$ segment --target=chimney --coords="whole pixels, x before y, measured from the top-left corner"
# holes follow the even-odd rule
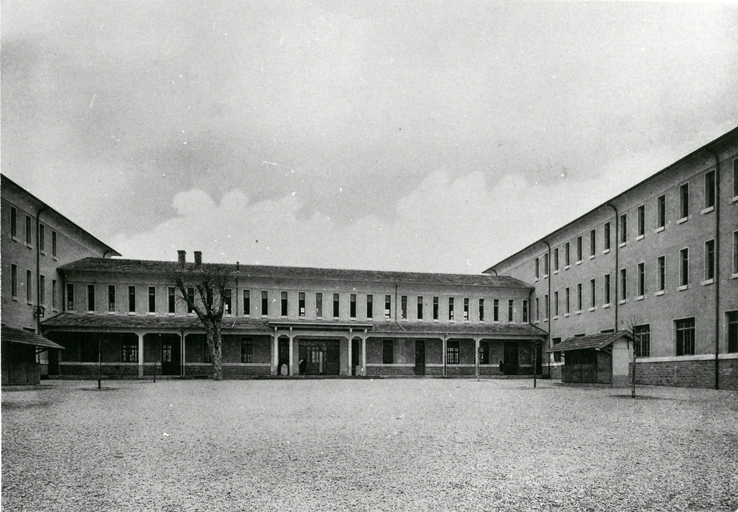
[[[202,264],[202,252],[200,251],[194,251],[195,265],[198,266]]]
[[[237,260],[236,265],[236,272],[240,272],[240,264]]]
[[[180,267],[184,267],[186,260],[186,251],[184,250],[178,250],[178,262],[180,266]]]

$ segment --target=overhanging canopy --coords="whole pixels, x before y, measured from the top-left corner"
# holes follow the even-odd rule
[[[30,345],[38,347],[50,348],[63,350],[64,347],[40,335],[20,329],[13,328],[3,325],[2,326],[1,333],[2,341],[14,343]]]

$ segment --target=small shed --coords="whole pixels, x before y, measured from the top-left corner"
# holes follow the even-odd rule
[[[633,337],[629,330],[623,330],[613,333],[603,333],[569,338],[554,347],[554,352],[561,352],[564,356],[564,365],[562,369],[562,383],[595,383],[610,384],[614,387],[627,387],[629,383],[629,363],[631,362]]]
[[[2,325],[1,329],[2,347],[2,385],[27,385],[40,384],[40,366],[37,362],[37,354],[47,350],[64,350],[62,346],[35,333]]]

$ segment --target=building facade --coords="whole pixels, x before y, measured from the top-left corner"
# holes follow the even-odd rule
[[[2,279],[2,324],[9,328],[2,342],[3,357],[2,384],[30,384],[37,383],[41,374],[47,372],[48,354],[55,351],[42,350],[36,355],[37,348],[50,348],[50,345],[32,345],[31,340],[44,344],[41,337],[15,336],[16,330],[39,335],[41,319],[62,312],[62,279],[57,270],[60,266],[85,257],[107,257],[121,255],[2,174],[0,188],[2,224],[1,235]]]
[[[480,275],[463,275],[212,264],[202,263],[198,252],[195,262],[184,262],[184,250],[177,262],[87,258],[60,267],[64,297],[64,312],[43,321],[45,335],[66,348],[58,361],[51,364],[50,373],[63,376],[91,376],[140,377],[156,373],[182,377],[207,376],[213,372],[203,327],[171,280],[171,274],[181,267],[191,271],[226,270],[230,284],[226,292],[222,332],[224,378],[243,378],[262,375],[427,376],[532,375],[538,354],[538,374],[541,370],[541,350],[545,332],[529,323],[530,286],[514,278]]]
[[[488,269],[491,275],[515,277],[534,286],[532,322],[550,334],[546,364],[553,378],[561,377],[562,353],[556,350],[558,344],[570,338],[626,330],[633,332],[637,361],[635,369],[637,383],[738,389],[738,129],[734,129],[647,179]]]

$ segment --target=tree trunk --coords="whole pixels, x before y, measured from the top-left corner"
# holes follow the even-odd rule
[[[222,343],[220,327],[219,323],[215,322],[207,322],[206,329],[207,343],[210,351],[213,367],[213,380],[218,381],[223,380],[222,371]]]

